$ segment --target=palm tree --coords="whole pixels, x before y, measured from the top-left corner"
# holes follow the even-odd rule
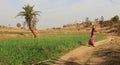
[[[39,21],[35,15],[33,18],[33,21],[32,22],[34,30],[37,30],[36,27],[37,22]]]
[[[24,11],[18,12],[20,13],[16,16],[24,16],[30,30],[34,36],[35,39],[37,37],[34,30],[33,26],[35,22],[33,21],[33,17],[39,15],[39,11],[34,11],[33,8],[34,6],[27,5],[24,7],[23,8]]]

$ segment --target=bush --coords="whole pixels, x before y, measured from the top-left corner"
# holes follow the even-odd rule
[[[112,19],[111,17],[111,21],[116,22],[120,21],[119,20],[119,16],[118,15],[114,16]]]

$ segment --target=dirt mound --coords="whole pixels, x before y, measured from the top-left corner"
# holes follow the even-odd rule
[[[101,62],[96,65],[120,65],[120,38],[118,37],[113,37],[115,38],[111,39],[112,40],[108,43],[104,45],[99,48],[98,47],[98,51],[97,49],[93,54],[94,59],[93,57],[92,59],[94,60],[96,58],[101,58],[102,62]]]

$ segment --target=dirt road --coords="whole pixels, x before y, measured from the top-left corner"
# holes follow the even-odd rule
[[[120,50],[119,52],[120,48],[120,37],[114,36],[110,36],[108,37],[104,40],[97,42],[95,42],[95,47],[82,46],[76,49],[61,57],[59,61],[58,61],[53,65],[120,65]]]

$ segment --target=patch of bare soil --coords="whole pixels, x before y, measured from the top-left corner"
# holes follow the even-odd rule
[[[23,38],[32,37],[32,35],[30,34],[0,34],[0,39],[4,39],[15,38]]]
[[[112,36],[110,36],[106,39],[95,43],[95,47],[81,46],[81,47],[76,49],[61,57],[59,61],[58,61],[53,65],[120,65],[120,37]]]

